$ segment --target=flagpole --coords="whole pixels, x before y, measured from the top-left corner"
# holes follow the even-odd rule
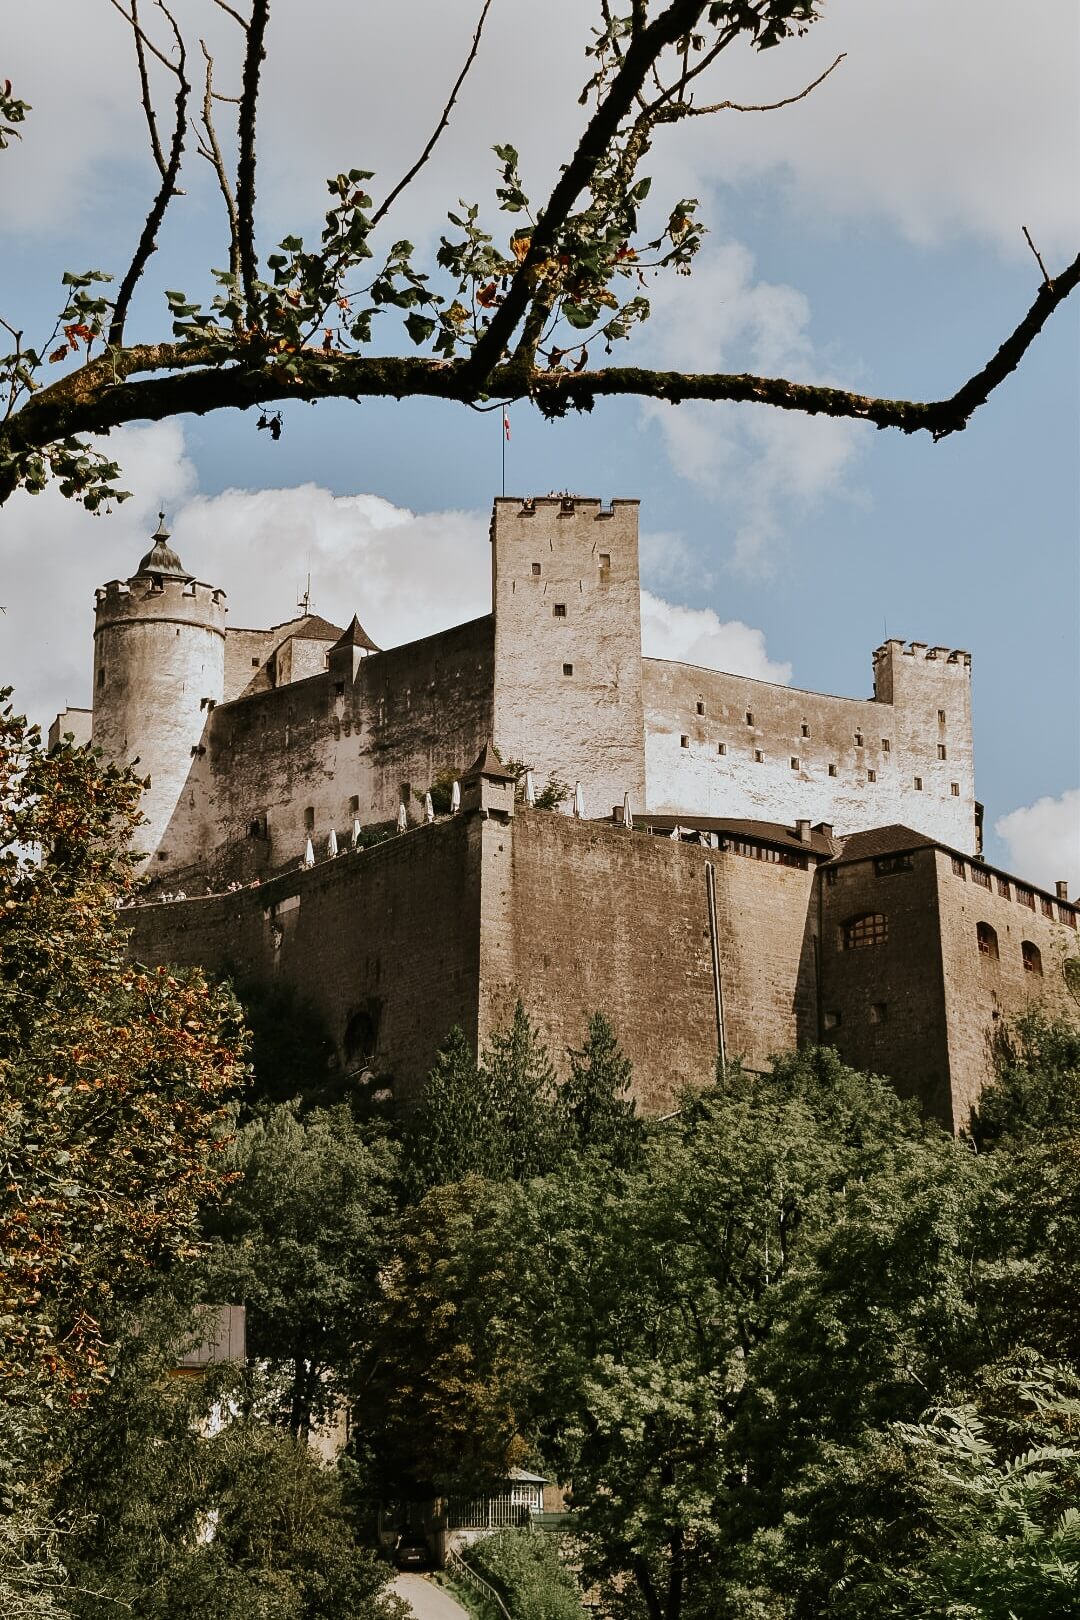
[[[506,414],[505,409],[500,412],[501,467],[501,494],[505,498],[506,488],[505,480],[506,462]]]

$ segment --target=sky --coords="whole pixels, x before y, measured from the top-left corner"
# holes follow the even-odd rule
[[[1080,497],[1080,297],[1074,295],[968,429],[939,443],[752,406],[600,402],[592,414],[553,424],[515,404],[505,474],[511,495],[561,490],[641,499],[645,651],[854,697],[871,692],[871,652],[886,634],[972,652],[977,792],[986,805],[988,858],[1046,886],[1062,876],[1080,893],[1080,726],[1077,719]],[[982,365],[1029,306],[1041,276],[1020,228],[1026,225],[1053,274],[1080,246],[1080,12],[1072,0],[989,7],[979,0],[825,0],[823,19],[799,41],[718,62],[703,96],[758,103],[798,92],[844,51],[838,69],[808,98],[775,113],[719,113],[663,135],[647,159],[657,218],[679,197],[697,196],[709,233],[692,275],[653,286],[653,318],[615,360],[698,369],[758,370],[894,396],[940,398]],[[310,571],[315,608],[342,623],[355,610],[380,645],[392,645],[488,610],[487,514],[500,486],[500,418],[435,401],[289,406],[278,443],[240,412],[127,428],[107,441],[134,498],[96,519],[56,495],[16,496],[0,514],[0,675],[35,719],[88,700],[94,586],[132,572],[163,505],[187,567],[227,590],[234,625],[287,619]],[[154,184],[125,24],[105,0],[8,0],[0,72],[33,107],[22,141],[0,156],[0,315],[29,334],[51,329],[63,269],[124,271]],[[257,218],[265,251],[285,233],[318,235],[329,173],[362,166],[388,187],[422,149],[469,45],[480,0],[397,0],[396,5],[274,0],[263,85]],[[387,241],[405,235],[430,254],[458,198],[477,199],[500,237],[512,222],[493,209],[496,141],[518,146],[527,191],[540,200],[577,139],[593,0],[494,0],[476,64],[438,150],[388,220]],[[191,154],[184,189],[132,310],[131,338],[167,335],[162,288],[202,294],[225,255],[221,210],[207,167]],[[215,53],[217,87],[235,93],[239,31],[211,0],[176,0],[177,19]]]

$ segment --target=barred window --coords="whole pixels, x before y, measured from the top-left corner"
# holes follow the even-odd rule
[[[989,959],[995,960],[999,959],[998,938],[995,928],[984,922],[979,922],[976,929],[978,950],[981,955]]]
[[[982,868],[976,865],[972,865],[971,872],[971,878],[973,883],[988,890],[991,888],[991,881],[989,872]]]
[[[1033,911],[1035,910],[1035,897],[1032,891],[1016,883],[1015,888],[1015,898],[1018,903]]]
[[[1011,890],[1009,881],[1005,877],[996,876],[996,887],[998,895],[1007,899],[1011,899]]]
[[[1039,949],[1033,942],[1025,940],[1021,946],[1024,971],[1042,977],[1043,971],[1041,953]]]
[[[1054,915],[1054,910],[1053,903],[1048,897],[1040,897],[1042,913],[1047,917],[1053,919]]]
[[[956,856],[951,856],[951,863],[953,874],[963,879],[966,878],[966,864],[963,859]]]
[[[874,862],[875,875],[880,877],[913,870],[913,857],[908,852],[894,855],[878,857]]]
[[[841,948],[847,950],[878,945],[885,942],[888,936],[887,919],[885,915],[880,913],[865,913],[852,918],[843,924],[841,931]]]

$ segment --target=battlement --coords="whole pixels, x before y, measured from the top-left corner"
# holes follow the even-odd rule
[[[881,664],[893,663],[899,658],[910,659],[916,662],[943,664],[962,670],[971,671],[971,653],[962,649],[952,650],[946,646],[935,646],[915,641],[906,644],[902,638],[890,638],[874,650],[873,658],[875,669]]]
[[[176,619],[183,622],[202,625],[224,636],[227,596],[222,589],[200,582],[167,577],[159,578],[139,575],[128,581],[113,580],[95,591],[95,615],[97,628],[121,622]]]

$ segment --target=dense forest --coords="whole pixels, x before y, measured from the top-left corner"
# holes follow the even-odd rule
[[[374,1509],[389,1496],[471,1493],[524,1465],[569,1487],[565,1561],[604,1614],[623,1620],[938,1620],[1062,1620],[1080,1613],[1080,1030],[1033,1016],[999,1040],[996,1078],[967,1137],[951,1138],[878,1078],[848,1070],[828,1047],[779,1056],[768,1075],[728,1066],[685,1095],[671,1118],[640,1118],[615,1030],[597,1012],[570,1054],[546,1052],[524,1008],[480,1055],[451,1031],[414,1111],[402,1122],[326,1069],[326,1047],[310,1015],[203,979],[128,965],[120,903],[139,876],[125,851],[139,786],[83,749],[53,752],[8,708],[0,719],[0,1132],[3,1136],[0,1463],[0,1613],[20,1620],[394,1620],[400,1609],[374,1547]],[[185,1381],[169,1376],[196,1336],[201,1301],[246,1303],[249,1359]],[[489,1551],[520,1574],[515,1620],[574,1613],[573,1595],[543,1575],[549,1552]],[[347,1407],[350,1439],[336,1464],[321,1463],[309,1436]]]

